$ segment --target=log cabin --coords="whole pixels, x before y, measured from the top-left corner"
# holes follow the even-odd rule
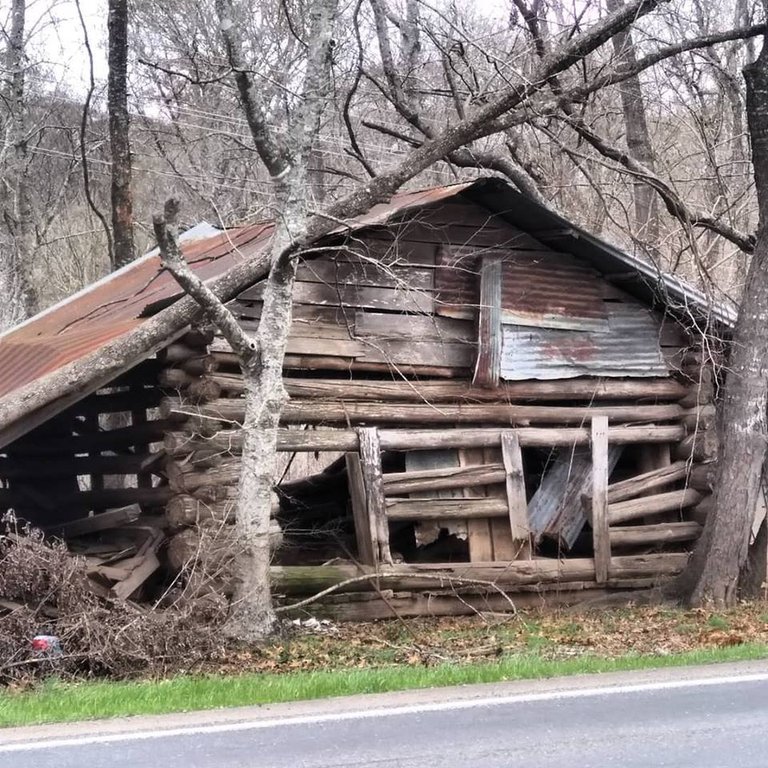
[[[559,602],[659,585],[682,570],[705,520],[716,445],[714,418],[719,366],[736,312],[643,260],[600,240],[497,178],[399,194],[323,239],[299,263],[284,375],[288,395],[279,438],[282,472],[275,485],[274,593],[281,602],[297,602],[331,586],[337,589],[305,610],[347,620],[508,610],[513,606]],[[158,583],[165,583],[190,563],[191,554],[219,565],[214,588],[227,593],[232,574],[219,564],[238,482],[244,388],[237,357],[221,337],[198,321],[151,345],[141,343],[105,376],[81,364],[108,352],[112,340],[139,337],[145,324],[180,300],[180,290],[153,252],[0,336],[0,508],[43,528],[61,532],[129,506],[164,531],[168,541],[151,564]],[[183,237],[184,255],[197,275],[210,280],[265,251],[272,229],[268,221],[223,231],[200,224]],[[228,305],[246,331],[255,328],[261,313],[263,284],[258,281],[228,297]],[[3,418],[3,402],[34,390],[34,406]],[[46,381],[72,370],[71,386],[46,398]]]

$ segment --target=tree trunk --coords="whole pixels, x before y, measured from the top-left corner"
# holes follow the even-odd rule
[[[32,279],[32,270],[35,247],[33,214],[28,187],[29,160],[27,131],[28,127],[25,76],[26,67],[25,46],[26,0],[13,0],[11,11],[11,23],[4,62],[7,82],[3,95],[9,114],[4,137],[4,146],[0,150],[3,190],[0,194],[2,201],[2,214],[8,229],[8,240],[0,245],[0,286],[3,292],[3,301],[0,310],[0,329],[10,327],[35,313],[37,305],[37,298]]]
[[[712,603],[719,606],[731,606],[737,597],[740,576],[748,562],[752,524],[762,493],[763,470],[766,456],[768,388],[768,232],[768,77],[768,49],[765,44],[758,59],[744,70],[747,87],[747,108],[760,218],[757,241],[750,265],[740,312],[732,344],[719,423],[720,447],[712,513],[708,516],[704,532],[687,569],[676,587],[687,602],[693,605]]]
[[[114,247],[114,262],[112,268],[117,269],[131,262],[135,256],[133,237],[133,218],[131,184],[131,157],[129,137],[129,120],[127,90],[128,24],[127,0],[109,0],[108,23],[108,103],[109,125],[112,166],[111,201]]]
[[[631,155],[649,169],[655,170],[655,161],[648,127],[644,97],[639,76],[635,75],[627,79],[619,85],[625,128],[626,144]],[[658,208],[656,192],[653,188],[641,180],[633,182],[633,199],[637,232],[642,239],[648,241],[653,247],[657,246],[659,235]],[[627,28],[616,35],[613,39],[613,46],[620,68],[634,66],[637,62],[636,50],[631,30]],[[622,0],[607,0],[607,9],[612,12],[618,10],[622,4]]]

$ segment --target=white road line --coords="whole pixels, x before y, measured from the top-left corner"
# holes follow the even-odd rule
[[[127,733],[117,733],[6,744],[0,740],[0,754],[15,752],[35,751],[92,745],[255,730],[279,727],[306,725],[397,716],[526,703],[563,700],[690,688],[707,687],[756,682],[768,682],[768,672],[762,673],[673,681],[664,681],[512,695],[376,708],[346,712],[263,719],[237,722],[173,728]]]

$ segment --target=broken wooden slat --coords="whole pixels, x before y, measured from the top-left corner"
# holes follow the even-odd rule
[[[611,546],[609,537],[607,513],[608,503],[609,450],[608,441],[608,419],[604,416],[595,416],[592,420],[591,430],[592,434],[592,502],[591,506],[595,568],[595,578],[598,583],[603,583],[608,580],[611,557]]]
[[[143,558],[142,563],[133,570],[129,577],[119,582],[113,586],[112,591],[115,597],[122,599],[127,599],[139,589],[146,581],[160,566],[160,562],[154,552],[149,552]]]
[[[691,488],[658,494],[611,504],[608,507],[608,519],[610,525],[662,512],[681,510],[687,507],[697,504],[702,498],[700,494]]]
[[[494,516],[490,517],[490,526],[494,555],[494,561],[511,561],[516,560],[521,550],[525,546],[525,542],[517,541],[513,539],[509,516],[509,504],[505,484],[495,484],[486,486],[486,494],[489,500],[496,499],[506,507],[506,515],[498,517]],[[483,454],[485,463],[503,462],[501,448],[485,448]]]
[[[94,515],[78,519],[59,526],[47,528],[46,533],[57,535],[65,539],[120,527],[137,520],[141,514],[141,509],[137,503],[127,506],[110,510]]]

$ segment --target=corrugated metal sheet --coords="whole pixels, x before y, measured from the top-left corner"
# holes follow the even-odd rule
[[[589,332],[534,328],[504,324],[503,331],[501,378],[505,380],[548,379],[572,378],[581,376],[642,377],[667,376],[668,372],[659,344],[659,325],[652,313],[641,306],[618,303],[606,303],[609,327],[608,332]]]
[[[579,330],[608,330],[607,315],[602,298],[601,278],[594,270],[579,264],[575,258],[569,255],[550,251],[509,251],[504,254],[502,277],[502,300],[501,314],[503,323],[544,328],[559,328]]]
[[[155,250],[0,336],[0,398],[86,355],[140,325],[149,308],[165,306],[182,294],[174,279],[161,268],[158,254]],[[264,223],[224,233],[207,225],[200,225],[182,236],[183,251],[192,269],[204,280],[223,274],[236,263],[259,252],[269,238],[271,226]]]

